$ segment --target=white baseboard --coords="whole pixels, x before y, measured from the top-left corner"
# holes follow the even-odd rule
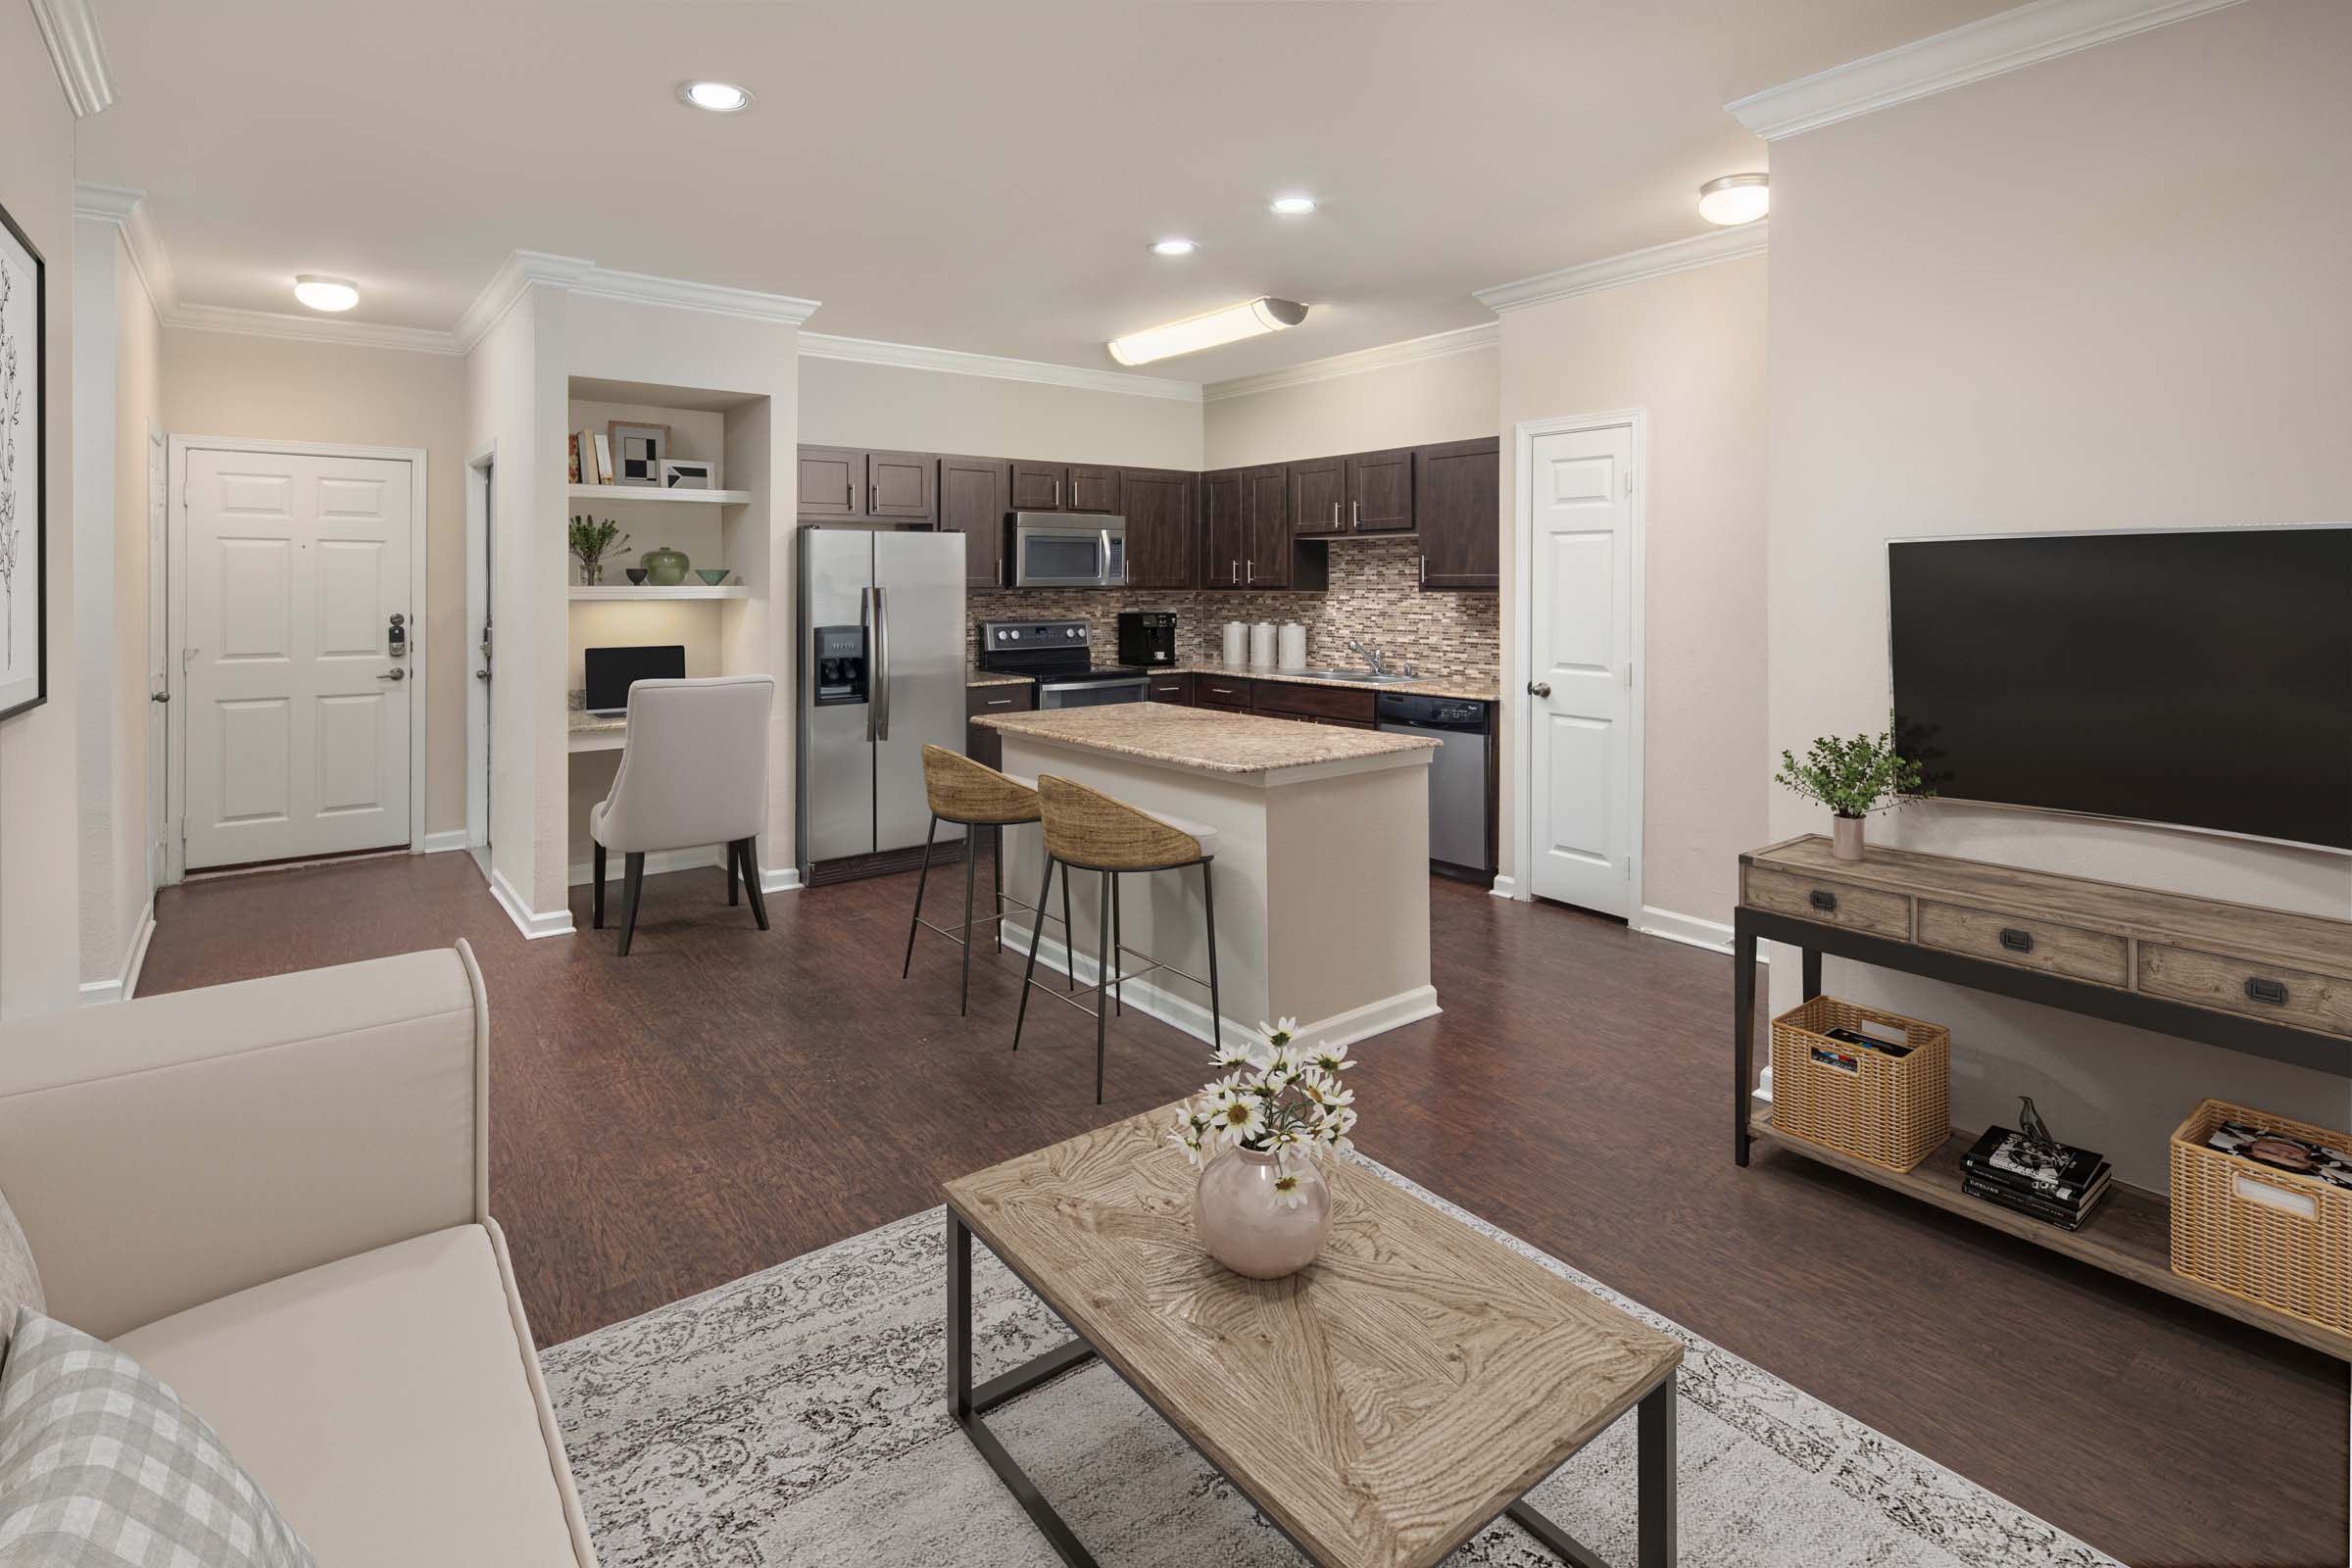
[[[1321,1019],[1301,1022],[1295,1034],[1299,1041],[1315,1045],[1348,1046],[1441,1011],[1434,987],[1426,985]],[[1124,981],[1119,993],[1124,1004],[1168,1024],[1205,1043],[1211,1042],[1210,1013],[1204,999],[1186,994],[1197,989],[1186,984],[1183,992],[1147,978]],[[1071,974],[1069,951],[1062,942],[1049,935],[1039,944],[1038,966]],[[1254,1023],[1223,1017],[1223,1041],[1255,1041],[1258,1037]],[[1080,951],[1074,975],[1083,987],[1097,982],[1097,964],[1093,956]],[[1006,921],[1006,945],[1025,956],[1031,931]]]
[[[557,911],[542,913],[531,910],[502,872],[493,868],[489,877],[490,889],[494,898],[526,939],[535,940],[572,934],[575,929],[568,906]]]
[[[804,888],[796,864],[779,867],[760,867],[760,884],[763,895],[767,894],[799,891]]]
[[[1772,1078],[1773,1074],[1771,1062],[1767,1059],[1762,1065],[1758,1084],[1753,1093],[1753,1099],[1769,1105],[1772,1100]]]
[[[646,854],[645,874],[652,875],[697,868],[721,868],[724,864],[722,849],[717,848],[650,852]],[[568,886],[578,887],[591,885],[594,879],[593,860],[571,864],[567,870]],[[621,855],[608,854],[608,878],[616,884],[620,879],[624,862]]]
[[[1644,905],[1634,928],[1644,933],[1728,956],[1732,953],[1733,928],[1728,924]],[[1769,961],[1766,945],[1759,943],[1759,963]]]
[[[468,834],[465,828],[428,833],[423,839],[417,853],[431,854],[465,850],[469,848]]]
[[[82,1004],[97,1004],[126,1000],[135,995],[137,981],[155,930],[155,903],[150,897],[125,952],[122,963],[117,974],[104,980],[84,982],[79,986],[79,1000]]]
[[[1492,896],[1508,900],[1516,900],[1519,896],[1516,880],[1511,876],[1498,874],[1494,879],[1491,892]]]

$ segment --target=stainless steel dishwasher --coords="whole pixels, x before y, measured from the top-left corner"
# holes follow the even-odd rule
[[[1429,772],[1429,853],[1435,867],[1466,876],[1492,877],[1494,869],[1489,858],[1489,703],[1384,691],[1378,696],[1378,728],[1383,731],[1424,736],[1441,742]]]

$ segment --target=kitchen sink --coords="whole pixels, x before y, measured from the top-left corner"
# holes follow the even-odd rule
[[[1393,684],[1419,681],[1424,676],[1396,673],[1373,674],[1362,669],[1314,668],[1276,671],[1277,675],[1288,675],[1318,679],[1344,680],[1368,684]]]

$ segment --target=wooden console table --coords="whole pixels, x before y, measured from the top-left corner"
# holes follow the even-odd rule
[[[1735,923],[1735,1159],[1745,1166],[1754,1137],[2351,1361],[2352,1339],[2171,1271],[2169,1203],[2162,1196],[2117,1183],[2090,1221],[2072,1234],[1963,1195],[1958,1162],[1979,1132],[1963,1129],[1912,1172],[1894,1174],[1777,1130],[1752,1108],[1757,943],[1767,938],[1801,950],[1804,997],[1819,995],[1824,954],[2020,999],[2352,1078],[2352,923],[1909,851],[1873,847],[1862,862],[1837,860],[1826,838],[1808,834],[1743,856]]]

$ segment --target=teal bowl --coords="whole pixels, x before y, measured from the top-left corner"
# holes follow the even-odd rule
[[[695,574],[708,586],[719,586],[729,574],[730,568],[695,568]]]

